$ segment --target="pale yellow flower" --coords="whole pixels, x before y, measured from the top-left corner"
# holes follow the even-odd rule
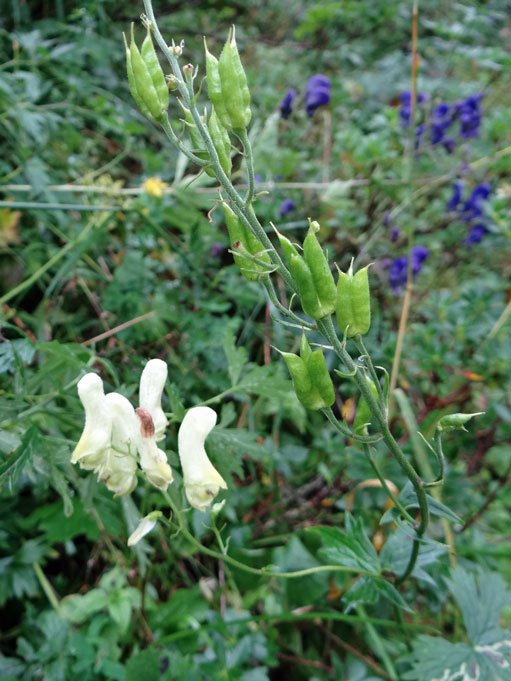
[[[178,435],[178,449],[183,472],[183,478],[186,496],[191,506],[202,511],[210,505],[221,489],[227,489],[227,485],[221,476],[211,463],[205,450],[204,443],[206,438],[216,424],[217,416],[215,411],[205,406],[198,406],[190,409],[186,414],[180,427]]]
[[[147,194],[151,196],[160,198],[163,196],[164,190],[168,185],[158,177],[150,177],[143,183],[142,187]]]

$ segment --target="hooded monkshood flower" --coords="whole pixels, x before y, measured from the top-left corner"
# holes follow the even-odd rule
[[[462,219],[467,222],[482,217],[484,214],[484,203],[488,198],[491,192],[491,186],[487,183],[480,183],[473,189],[469,198],[465,202],[462,209],[461,214]]]
[[[401,106],[399,113],[400,119],[401,117],[402,124],[406,126],[410,125],[411,117],[412,100],[410,91],[404,91],[400,94]],[[427,94],[422,92],[417,93],[416,103],[419,105],[425,103],[428,99]]]
[[[211,503],[221,489],[226,489],[227,485],[223,479],[211,463],[204,448],[204,443],[206,438],[216,424],[217,416],[216,412],[207,406],[192,407],[186,414],[181,424],[178,435],[178,448],[183,474],[183,478],[186,496],[190,505],[199,510],[204,511]]]
[[[101,379],[94,373],[86,374],[78,383],[78,393],[86,414],[84,431],[71,457],[71,463],[79,463],[81,468],[94,471],[105,484],[117,496],[130,494],[137,485],[137,455],[150,483],[163,490],[172,482],[172,472],[167,462],[166,456],[156,445],[156,438],[162,439],[167,421],[161,409],[161,395],[167,375],[167,365],[160,360],[151,360],[146,365],[141,377],[140,396],[141,404],[146,405],[136,411],[128,400],[114,391],[105,396]]]
[[[292,212],[296,209],[296,206],[294,202],[290,199],[287,199],[283,200],[279,208],[279,213],[280,217],[283,217],[288,214]]]
[[[297,94],[295,89],[291,88],[286,93],[284,97],[279,106],[281,117],[286,120],[289,118],[292,113],[293,104]]]
[[[451,212],[455,211],[461,203],[463,194],[463,183],[460,181],[455,181],[453,184],[453,193],[446,205],[447,210]]]
[[[465,238],[464,243],[470,246],[480,243],[486,234],[488,234],[488,230],[484,224],[478,223],[471,228],[469,233],[467,237]]]
[[[445,146],[448,151],[451,146],[450,140],[445,144],[446,139],[449,140],[452,138],[446,138],[446,132],[453,122],[453,113],[450,106],[446,103],[441,102],[435,106],[433,111],[430,134],[431,136],[431,142],[433,145],[441,143]]]
[[[331,86],[329,78],[321,74],[316,74],[309,79],[306,84],[304,98],[307,115],[310,119],[319,107],[328,105],[330,103],[331,95]]]
[[[408,267],[408,256],[400,256],[391,262],[389,273],[389,284],[392,290],[397,293],[404,287],[407,281]],[[429,257],[429,252],[427,248],[423,246],[414,246],[410,252],[411,260],[412,277],[414,278],[418,275],[422,268],[423,262]]]
[[[482,92],[468,97],[456,105],[456,114],[460,122],[460,137],[467,139],[479,136],[479,130],[482,120],[481,101],[483,97]]]

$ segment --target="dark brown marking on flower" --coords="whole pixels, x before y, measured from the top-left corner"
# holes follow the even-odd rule
[[[148,410],[142,408],[138,408],[134,410],[140,421],[141,430],[140,430],[142,437],[146,438],[153,437],[155,433],[155,428],[153,420],[151,415]]]

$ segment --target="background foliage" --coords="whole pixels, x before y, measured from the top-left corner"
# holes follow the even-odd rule
[[[373,323],[367,342],[378,365],[392,366],[403,295],[388,284],[393,261],[410,253],[410,236],[430,252],[416,280],[393,414],[393,428],[419,468],[431,465],[415,430],[431,436],[438,418],[447,413],[484,411],[466,434],[454,434],[447,444],[448,471],[431,532],[411,581],[399,590],[380,577],[405,563],[410,538],[395,523],[383,491],[366,483],[375,475],[360,451],[341,440],[317,413],[306,413],[294,396],[285,370],[270,346],[296,350],[299,338],[272,317],[260,287],[242,280],[231,259],[219,210],[210,212],[216,197],[211,180],[196,173],[137,112],[127,90],[121,34],[141,12],[140,3],[102,1],[39,3],[3,2],[0,41],[0,115],[2,202],[0,209],[0,297],[2,317],[0,355],[0,602],[2,609],[0,676],[5,679],[183,679],[337,679],[504,679],[509,658],[510,579],[509,506],[511,411],[511,331],[501,316],[510,300],[510,267],[510,1],[424,2],[419,11],[419,91],[426,95],[414,122],[425,126],[408,181],[407,141],[416,131],[403,123],[400,93],[410,89],[411,3],[395,0],[328,2],[221,2],[154,3],[167,36],[185,40],[187,59],[202,55],[202,34],[217,51],[234,21],[254,100],[253,142],[262,195],[255,206],[265,225],[274,220],[286,234],[303,236],[309,215],[320,221],[331,257],[345,270],[351,258],[372,263]],[[156,531],[131,551],[125,543],[139,516],[164,505],[157,492],[146,487],[121,501],[68,464],[81,430],[83,415],[74,385],[85,370],[99,371],[109,388],[133,396],[141,368],[150,356],[166,359],[170,376],[166,406],[174,421],[165,448],[177,468],[176,433],[184,409],[206,401],[218,411],[220,425],[208,441],[208,452],[230,484],[219,525],[232,555],[256,567],[271,564],[288,571],[329,563],[354,566],[370,576],[321,573],[290,581],[255,577],[196,554],[183,538]],[[483,93],[480,133],[469,140],[457,134],[452,152],[430,141],[435,105],[462,101]],[[281,121],[277,106],[290,86],[302,93],[306,79],[321,71],[333,82],[331,108],[308,119],[299,100],[291,119]],[[472,226],[463,207],[447,210],[455,179],[464,181],[464,202],[475,187],[487,182],[492,190],[481,211],[487,233],[480,242],[467,241]],[[356,414],[356,396],[349,382],[338,380],[338,408],[349,422]],[[163,195],[123,192],[157,175],[171,188]],[[211,543],[208,517],[194,511],[188,518],[195,535]],[[381,452],[384,475],[408,495],[399,467]],[[282,200],[291,199],[297,208],[281,218]],[[447,546],[455,551],[458,568],[449,561]]]

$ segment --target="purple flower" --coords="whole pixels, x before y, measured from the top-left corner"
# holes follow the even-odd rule
[[[408,258],[405,256],[400,256],[392,261],[389,272],[389,284],[393,292],[398,292],[405,285],[407,280]]]
[[[453,184],[453,192],[452,196],[448,202],[447,201],[446,207],[449,212],[452,212],[456,210],[460,204],[462,200],[463,190],[463,183],[460,181],[455,181]]]
[[[412,100],[410,91],[403,91],[400,95],[401,104],[401,108],[399,113],[402,123],[407,126],[410,124],[411,116]],[[424,103],[429,99],[426,93],[418,92],[416,98],[416,103],[420,105]]]
[[[210,255],[215,258],[220,256],[223,252],[225,250],[225,246],[221,243],[220,242],[216,242],[214,243],[213,243],[210,249]]]
[[[446,102],[441,102],[435,106],[432,117],[431,128],[431,144],[436,144],[443,143],[445,138],[445,134],[447,130],[451,125],[453,121],[453,117],[451,108]]]
[[[293,104],[297,94],[295,89],[291,88],[286,93],[279,106],[281,117],[286,120],[291,116]]]
[[[484,214],[484,201],[487,200],[491,192],[491,186],[487,183],[480,183],[473,189],[469,198],[464,203],[461,215],[462,219],[467,222],[482,217]]]
[[[472,227],[468,235],[464,241],[465,245],[474,245],[480,243],[483,238],[488,232],[488,230],[484,224],[478,223]]]
[[[408,256],[400,256],[391,262],[389,273],[389,284],[392,290],[397,293],[404,287],[407,281],[408,265]],[[418,275],[422,268],[423,262],[429,257],[429,252],[427,248],[423,246],[414,246],[411,251],[411,263],[412,275],[414,279]]]
[[[392,227],[389,233],[390,239],[392,242],[396,242],[401,234],[401,230],[397,227]]]
[[[482,92],[468,97],[464,100],[456,104],[456,114],[460,122],[460,137],[467,139],[479,136],[479,129],[482,119],[481,101],[483,97]]]
[[[451,136],[447,136],[442,140],[442,144],[447,153],[451,154],[454,150],[456,146],[456,142],[455,142],[454,138],[450,137]]]
[[[306,84],[304,98],[307,116],[311,118],[316,110],[321,106],[329,105],[331,97],[331,87],[329,78],[321,74],[316,74],[309,79]]]
[[[412,272],[415,277],[420,271],[422,267],[423,262],[429,257],[429,251],[426,247],[422,246],[414,246],[411,251]]]
[[[296,209],[295,203],[290,199],[286,199],[282,201],[282,202],[279,209],[279,215],[282,217],[292,212]]]

